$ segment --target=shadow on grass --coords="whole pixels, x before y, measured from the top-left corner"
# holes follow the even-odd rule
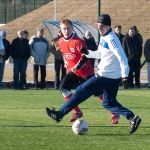
[[[54,127],[61,128],[69,128],[72,126],[70,125],[60,125],[56,124],[58,125],[0,125],[0,128],[4,127],[17,128],[15,127],[22,128],[48,128],[51,127],[49,128],[53,127],[56,128]],[[125,128],[130,126],[101,126],[103,125],[96,126],[98,125],[94,126],[92,125],[88,127],[91,128]],[[147,129],[145,128],[150,128],[150,126],[140,126],[140,128]]]

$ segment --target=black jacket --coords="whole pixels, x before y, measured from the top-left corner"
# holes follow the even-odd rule
[[[140,39],[141,38],[136,37],[138,36],[130,37],[127,33],[123,39],[122,44],[122,46],[128,59],[128,61],[133,61],[140,60],[140,59],[142,55],[142,43]]]
[[[27,59],[25,60],[29,59],[29,58],[31,54],[31,52],[28,40],[24,38],[22,39],[16,38],[12,41],[11,46],[12,48],[11,55],[13,59]]]
[[[121,45],[124,37],[124,35],[122,34],[116,34],[115,32],[116,35],[119,39],[121,43]]]
[[[9,41],[5,38],[3,38],[3,42],[5,49],[5,55],[3,57],[4,60],[7,60],[9,58],[11,51],[11,46]]]
[[[95,41],[94,38],[86,39],[84,36],[83,39],[88,49],[88,50],[92,50],[93,51],[97,50],[97,46]]]
[[[146,59],[146,61],[150,62],[150,39],[147,39],[144,46],[144,55]]]

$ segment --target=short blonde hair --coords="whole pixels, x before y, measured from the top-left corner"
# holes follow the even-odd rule
[[[73,27],[73,26],[72,22],[68,19],[61,19],[60,24],[61,25],[62,24],[69,25]]]

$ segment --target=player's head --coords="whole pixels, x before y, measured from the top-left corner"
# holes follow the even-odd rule
[[[107,14],[101,14],[98,18],[97,23],[98,29],[101,35],[103,35],[109,31],[111,26],[111,19],[109,15]]]
[[[73,32],[73,26],[72,22],[68,19],[62,19],[60,23],[60,28],[62,33],[65,38],[69,38]]]

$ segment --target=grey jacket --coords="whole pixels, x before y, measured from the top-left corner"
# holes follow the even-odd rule
[[[3,57],[5,54],[5,50],[3,42],[1,36],[0,39],[0,63],[3,63],[4,61]]]
[[[34,64],[39,65],[45,65],[47,64],[47,60],[50,55],[50,46],[46,38],[42,38],[34,36],[29,42],[29,43],[31,50],[31,56],[33,56],[34,60]]]

